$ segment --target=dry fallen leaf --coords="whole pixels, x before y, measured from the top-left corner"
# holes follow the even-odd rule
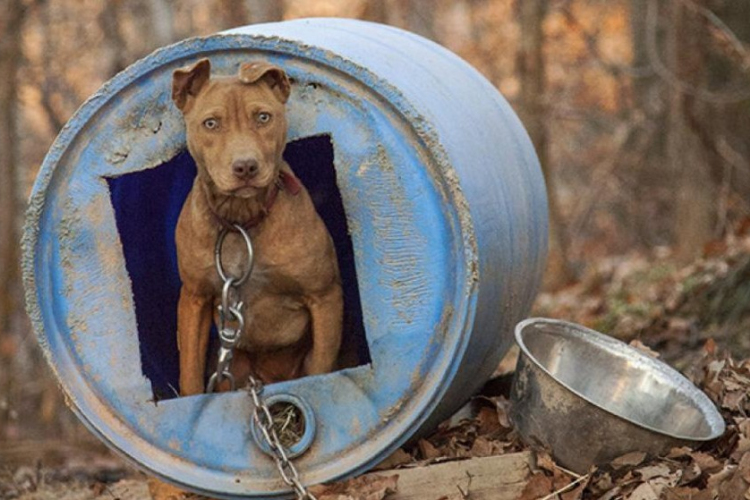
[[[679,483],[682,486],[689,485],[694,481],[702,476],[703,472],[699,466],[695,462],[691,462],[693,463],[688,464],[683,468],[681,477]]]
[[[704,452],[697,451],[690,454],[691,457],[695,462],[698,467],[703,471],[708,473],[712,473],[722,469],[722,463],[714,457],[709,454]]]
[[[148,483],[148,489],[152,498],[162,498],[172,500],[194,500],[205,499],[206,497],[187,492],[176,487],[153,478],[149,478]]]
[[[418,446],[420,453],[421,458],[425,460],[429,460],[433,459],[438,458],[444,455],[441,451],[428,441],[424,439],[419,439]]]
[[[678,488],[669,489],[664,492],[664,500],[698,500],[698,496],[702,491],[696,488],[688,487],[676,487]]]
[[[707,482],[708,487],[717,487],[724,482],[732,478],[736,469],[736,465],[732,464],[726,464],[721,470],[709,475]]]
[[[618,487],[616,487],[612,489],[604,493],[604,494],[597,498],[597,500],[612,500],[619,496],[622,490]]]
[[[485,438],[480,436],[474,442],[470,450],[470,455],[473,457],[485,457],[495,455],[500,451],[493,442]]]
[[[557,470],[557,466],[549,453],[545,452],[537,452],[535,455],[535,459],[537,467],[553,473]]]
[[[632,452],[614,459],[611,463],[611,466],[615,469],[619,469],[627,467],[633,467],[643,463],[646,457],[646,454],[642,452]]]
[[[649,483],[642,483],[629,495],[624,500],[659,500],[659,495],[657,494]]]
[[[316,496],[319,500],[381,500],[385,498],[389,495],[397,492],[397,484],[399,476],[397,474],[391,475],[369,474],[345,481],[324,485],[318,485],[310,488],[310,492]]]
[[[613,488],[614,484],[610,474],[606,472],[599,474],[592,479],[591,482],[596,489],[601,492],[608,491]]]
[[[499,415],[497,410],[490,407],[484,406],[479,409],[476,419],[478,423],[478,430],[481,435],[491,435],[503,431],[503,426],[501,423]],[[508,425],[504,427],[510,427]]]
[[[584,476],[575,480],[570,484],[577,483],[574,487],[565,491],[565,492],[560,495],[561,500],[581,500],[582,497],[591,480],[592,476],[590,473]]]
[[[663,463],[661,464],[651,465],[639,468],[635,471],[641,476],[642,481],[648,481],[651,479],[658,477],[666,477],[672,474],[669,467]]]
[[[396,468],[413,462],[413,457],[408,453],[401,448],[399,448],[387,458],[376,467],[372,470],[388,470]]]
[[[518,500],[538,500],[548,495],[555,490],[551,478],[540,472],[531,476],[524,488],[521,495]]]
[[[659,358],[660,354],[644,344],[639,339],[635,339],[630,341],[629,346],[633,347],[652,358]]]
[[[650,480],[648,482],[652,489],[657,495],[661,495],[666,489],[676,486],[679,482],[681,475],[681,471],[676,471],[665,477],[657,477]]]
[[[672,448],[666,456],[669,458],[677,459],[684,458],[688,458],[692,455],[693,451],[690,447],[684,446],[682,447],[678,447]]]
[[[511,401],[504,397],[498,397],[494,399],[496,407],[498,421],[503,428],[508,429],[512,428],[512,425],[510,421],[510,413]]]

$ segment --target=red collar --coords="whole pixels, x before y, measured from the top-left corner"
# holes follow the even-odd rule
[[[245,222],[240,224],[244,229],[249,229],[258,225],[270,211],[278,196],[279,190],[284,190],[294,196],[298,195],[302,188],[300,181],[292,173],[281,170],[278,179],[270,186],[266,202],[262,210],[253,218]],[[221,226],[230,230],[236,231],[234,223],[222,217],[213,208],[209,203],[209,207],[214,217]]]

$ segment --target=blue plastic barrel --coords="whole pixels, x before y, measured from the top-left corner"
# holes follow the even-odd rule
[[[346,295],[346,343],[354,354],[351,369],[268,386],[264,395],[286,394],[304,401],[315,415],[315,431],[310,448],[295,460],[305,484],[325,482],[363,472],[385,458],[406,440],[450,415],[488,378],[512,342],[513,326],[527,314],[539,284],[546,255],[547,210],[544,180],[529,138],[508,103],[476,70],[442,47],[410,33],[382,25],[350,20],[310,19],[247,27],[171,45],[132,65],[103,86],[69,121],[48,153],[32,193],[25,232],[24,271],[28,309],[41,345],[75,411],[91,430],[120,453],[152,474],[198,492],[222,498],[288,496],[272,460],[259,449],[251,428],[252,401],[244,391],[178,398],[175,314],[180,282],[175,263],[174,225],[196,170],[186,148],[183,120],[170,99],[171,71],[209,56],[215,74],[235,74],[241,62],[262,58],[282,67],[294,82],[288,107],[289,139],[286,158],[306,185],[336,242]]]

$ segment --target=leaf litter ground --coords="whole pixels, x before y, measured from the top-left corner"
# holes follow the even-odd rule
[[[662,458],[632,452],[580,477],[558,466],[545,451],[534,451],[529,480],[518,500],[750,500],[750,337],[747,333],[750,322],[750,238],[731,236],[705,257],[683,268],[674,264],[664,250],[651,255],[635,254],[598,263],[579,283],[558,292],[540,294],[534,314],[578,322],[621,339],[661,357],[684,373],[716,403],[728,427],[723,437],[698,449],[675,448]],[[425,467],[431,464],[526,451],[508,419],[508,391],[515,360],[512,355],[505,359],[496,376],[466,407],[431,434],[398,450],[376,469],[386,472],[313,488],[319,500],[381,500],[398,491],[398,469]],[[118,460],[103,452],[84,466],[73,452],[72,459],[51,465],[39,460],[31,464],[0,464],[0,498],[30,500],[107,498],[136,499],[143,491],[144,476],[123,466]],[[471,489],[457,491],[456,498],[471,499]]]

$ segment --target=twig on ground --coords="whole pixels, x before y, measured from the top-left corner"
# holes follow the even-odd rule
[[[556,496],[569,490],[590,477],[590,474],[585,474],[587,475],[580,476],[574,481],[563,487],[551,493],[540,500],[551,500],[556,497]],[[561,471],[565,469],[560,468]]]

